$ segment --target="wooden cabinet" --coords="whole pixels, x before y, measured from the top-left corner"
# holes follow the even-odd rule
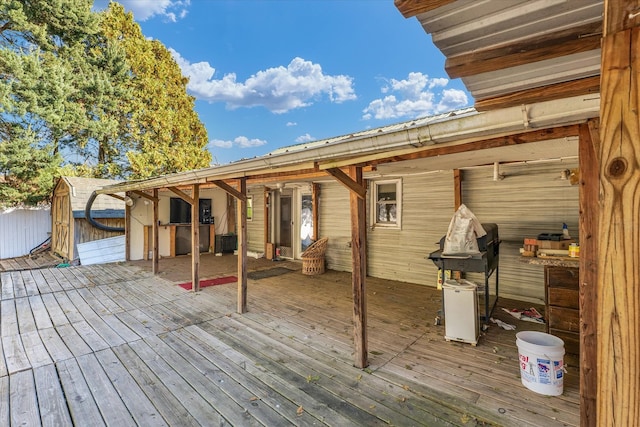
[[[580,334],[579,291],[579,269],[574,267],[554,266],[545,266],[545,280],[546,310],[545,317],[547,321],[547,332],[560,338],[565,342],[565,352],[577,355],[579,354]]]

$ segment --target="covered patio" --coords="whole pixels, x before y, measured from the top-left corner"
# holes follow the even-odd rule
[[[249,312],[236,315],[237,284],[233,283],[202,288],[200,292],[187,291],[176,285],[190,279],[190,256],[161,260],[164,274],[153,276],[150,261],[1,273],[2,355],[0,362],[0,425],[454,425],[553,426],[579,424],[579,373],[573,361],[565,360],[568,366],[563,395],[551,398],[531,392],[520,383],[515,333],[520,330],[541,329],[543,325],[519,321],[497,308],[494,317],[517,326],[516,331],[506,331],[493,324],[481,337],[478,346],[445,341],[443,327],[434,325],[434,318],[442,305],[442,294],[433,288],[368,277],[367,293],[370,366],[364,370],[353,367],[352,294],[350,273],[329,271],[322,275],[305,276],[296,262],[248,261]],[[236,255],[202,256],[201,277],[223,276],[235,273]],[[250,274],[278,268],[280,275],[262,278]],[[499,307],[513,308],[522,303],[500,298]]]

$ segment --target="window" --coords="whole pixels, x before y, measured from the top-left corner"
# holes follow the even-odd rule
[[[375,204],[372,208],[374,218],[373,225],[377,226],[395,228],[400,228],[401,218],[401,204],[402,200],[401,189],[401,179],[394,179],[396,180],[373,181],[373,200]]]
[[[252,221],[253,213],[253,197],[248,195],[246,204],[247,210],[246,214],[247,216],[247,221]]]
[[[191,224],[191,205],[180,198],[172,198],[170,200],[170,223],[187,224]],[[200,223],[204,224],[213,223],[212,208],[212,203],[211,199],[199,199],[199,207]]]

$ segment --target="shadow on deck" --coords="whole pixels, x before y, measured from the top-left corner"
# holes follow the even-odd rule
[[[353,368],[352,309],[350,274],[332,271],[316,276],[302,276],[299,263],[250,260],[250,270],[288,266],[293,272],[248,282],[248,314],[235,314],[237,286],[233,283],[205,288],[197,294],[174,285],[190,277],[188,257],[181,262],[161,260],[161,277],[153,277],[143,265],[119,264],[8,272],[1,273],[2,297],[1,310],[2,357],[0,361],[0,425],[269,425],[457,425],[554,426],[579,424],[578,369],[569,366],[562,397],[549,397],[533,393],[520,384],[515,333],[492,326],[481,337],[477,347],[443,340],[444,328],[433,323],[442,303],[441,293],[432,288],[371,278],[367,279],[368,323],[370,366],[364,370]],[[224,256],[201,263],[202,278],[235,273],[235,256]],[[516,320],[496,307],[494,317],[516,325],[518,330],[541,329],[540,325]],[[513,309],[518,302],[501,299],[499,304]]]

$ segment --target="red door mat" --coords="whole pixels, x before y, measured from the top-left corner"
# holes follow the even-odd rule
[[[237,276],[227,276],[225,277],[221,277],[210,279],[200,281],[200,288],[230,283],[237,282]],[[187,290],[192,290],[192,282],[187,282],[177,285]]]

